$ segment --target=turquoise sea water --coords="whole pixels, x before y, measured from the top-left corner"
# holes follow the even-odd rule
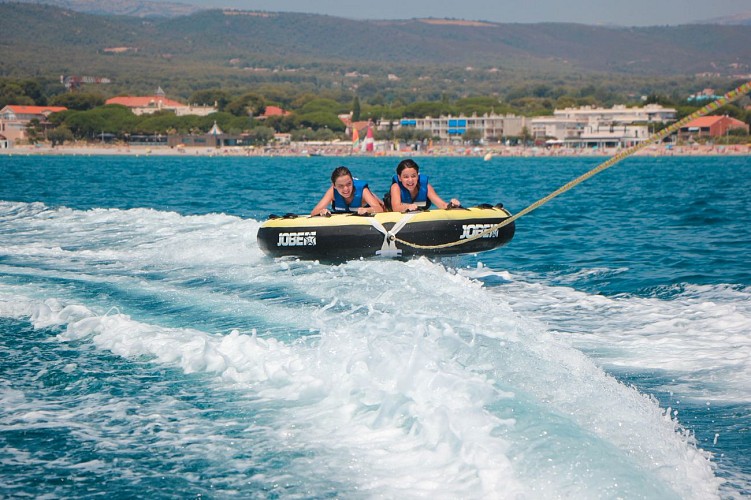
[[[269,213],[308,212],[326,188],[331,169],[344,163],[382,195],[398,159],[346,158],[66,157],[0,156],[0,498],[493,498],[744,498],[751,488],[751,157],[629,158],[518,221],[515,239],[506,247],[478,255],[399,261],[363,260],[336,265],[265,257],[256,245],[256,230]],[[503,202],[513,213],[605,160],[601,158],[417,158],[439,193],[467,204]]]

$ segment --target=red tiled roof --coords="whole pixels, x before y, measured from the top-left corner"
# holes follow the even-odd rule
[[[65,111],[69,108],[58,106],[38,106],[16,105],[8,105],[7,108],[9,108],[16,114],[41,114],[58,112]]]
[[[108,99],[104,104],[119,104],[130,108],[153,107],[158,107],[161,102],[161,107],[173,108],[178,107],[185,107],[185,105],[176,101],[162,97],[154,96],[119,96]]]
[[[705,117],[700,117],[693,120],[683,127],[703,127],[701,128],[709,127],[713,125],[722,120],[726,120],[730,125],[738,125],[742,126],[746,123],[731,117],[725,116],[703,116]]]
[[[703,116],[705,117],[700,117],[693,120],[686,124],[685,127],[708,127],[714,124],[723,118],[722,116]]]
[[[275,116],[284,116],[290,113],[277,106],[270,105],[266,106],[264,114],[262,116],[266,117]]]

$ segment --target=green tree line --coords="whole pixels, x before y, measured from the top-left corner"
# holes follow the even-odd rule
[[[555,109],[587,105],[608,106],[616,98],[597,86],[588,86],[577,90],[549,85],[535,85],[510,91],[505,99],[494,96],[474,96],[452,99],[443,93],[434,100],[406,103],[398,99],[389,102],[377,94],[367,99],[348,91],[324,90],[315,93],[303,91],[285,85],[260,87],[252,92],[244,91],[233,92],[218,88],[194,91],[187,99],[188,103],[216,105],[218,111],[207,116],[179,116],[167,111],[138,116],[125,107],[117,105],[105,105],[105,96],[100,93],[83,91],[62,93],[49,87],[41,80],[0,78],[0,109],[8,104],[65,106],[69,110],[51,115],[52,130],[47,131],[47,138],[52,141],[95,140],[103,134],[111,134],[124,141],[131,135],[155,135],[177,133],[206,133],[215,123],[224,131],[231,134],[247,134],[260,143],[270,140],[275,132],[292,134],[293,140],[323,140],[344,139],[345,126],[338,115],[350,114],[353,120],[397,120],[407,118],[494,114],[510,114],[529,117],[552,114]],[[650,94],[636,102],[621,102],[630,105],[656,103],[676,108],[679,119],[699,108],[701,104],[667,95]],[[747,108],[747,101],[723,107],[717,114],[725,114],[751,124],[751,112]],[[388,130],[379,134],[388,139],[422,140],[428,138],[414,131]],[[283,116],[271,116],[264,120],[258,119],[271,104],[290,112]],[[38,122],[30,125],[30,136],[37,140],[41,132]]]

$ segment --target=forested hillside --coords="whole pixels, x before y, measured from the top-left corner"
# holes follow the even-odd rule
[[[707,84],[744,79],[751,71],[751,26],[690,25],[674,27],[622,28],[568,24],[499,24],[430,19],[394,21],[357,21],[328,16],[303,14],[212,10],[162,19],[88,14],[43,5],[24,3],[0,3],[0,77],[57,79],[63,74],[106,76],[113,81],[110,91],[151,91],[156,85],[169,86],[171,95],[189,95],[197,89],[221,86],[229,89],[262,84],[291,85],[310,90],[336,88],[352,90],[366,98],[378,95],[390,100],[411,93],[416,100],[469,95],[505,95],[526,85],[581,86],[593,85],[618,92],[683,91]]]

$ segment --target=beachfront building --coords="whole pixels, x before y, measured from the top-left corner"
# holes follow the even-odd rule
[[[553,116],[542,116],[531,119],[531,135],[537,142],[577,148],[591,147],[629,147],[648,139],[653,124],[671,122],[676,119],[676,110],[672,108],[665,108],[660,105],[652,104],[642,107],[627,107],[623,105],[617,105],[610,108],[603,108],[588,106],[555,110]]]
[[[236,134],[226,134],[217,124],[215,120],[212,127],[206,134],[170,134],[167,138],[166,142],[169,147],[180,149],[187,147],[194,147],[219,148],[227,147],[246,146],[252,143],[251,139],[244,135]]]
[[[184,104],[174,100],[167,98],[165,92],[159,87],[153,96],[119,96],[108,99],[104,104],[116,104],[124,106],[128,108],[136,115],[152,114],[161,111],[168,111],[173,112],[178,116],[192,115],[205,116],[218,111],[217,105],[213,106]]]
[[[726,115],[722,116],[708,116],[700,117],[691,121],[679,129],[679,139],[689,141],[701,138],[721,137],[727,135],[731,130],[738,129],[745,131],[748,135],[750,126],[744,122]]]
[[[475,114],[468,116],[448,116],[417,118],[402,118],[394,127],[394,123],[387,120],[381,120],[377,125],[377,129],[384,130],[391,128],[411,128],[428,132],[433,136],[445,141],[462,141],[465,134],[470,130],[477,130],[481,139],[485,142],[497,142],[510,137],[521,137],[524,128],[527,124],[528,118],[512,115],[486,114],[479,116]]]
[[[37,106],[15,105],[7,105],[0,110],[0,132],[5,140],[4,144],[6,148],[11,148],[15,144],[24,141],[28,139],[28,127],[32,120],[37,120],[41,129],[44,130],[50,129],[51,125],[48,120],[49,115],[56,112],[66,111],[67,107],[55,106]]]

